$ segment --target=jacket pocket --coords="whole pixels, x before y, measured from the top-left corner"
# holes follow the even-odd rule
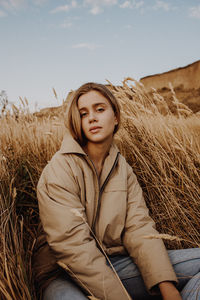
[[[114,179],[116,180],[110,180],[107,184],[104,190],[104,192],[108,192],[123,191],[127,191],[127,185],[125,181],[123,180],[117,179],[119,180]]]

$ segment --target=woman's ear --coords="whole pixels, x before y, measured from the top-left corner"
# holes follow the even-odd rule
[[[115,124],[116,125],[118,125],[119,122],[118,121],[116,116],[116,114],[114,118]]]

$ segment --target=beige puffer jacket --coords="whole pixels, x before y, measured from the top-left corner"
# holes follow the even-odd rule
[[[38,239],[41,243],[36,262],[36,268],[39,276],[46,271],[46,278],[56,272],[56,263],[66,270],[76,275],[75,279],[99,299],[116,300],[128,299],[126,295],[113,272],[106,262],[104,255],[100,250],[90,230],[92,230],[108,255],[128,253],[138,266],[148,289],[164,280],[176,281],[176,277],[170,262],[162,240],[144,238],[146,235],[157,234],[154,222],[150,217],[142,195],[142,191],[132,170],[114,144],[111,146],[109,154],[105,160],[100,179],[98,177],[94,165],[77,142],[67,133],[60,149],[44,169],[38,184],[38,196],[40,217],[50,249],[42,236]]]

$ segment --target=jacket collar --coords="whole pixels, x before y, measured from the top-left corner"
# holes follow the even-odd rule
[[[102,186],[106,179],[109,175],[118,157],[119,150],[115,144],[113,142],[110,148],[109,153],[104,162],[104,164],[102,170],[101,175],[99,179],[100,187]],[[87,156],[87,155],[81,147],[76,140],[75,141],[69,132],[67,132],[64,136],[61,146],[60,151],[60,153],[65,154],[75,154]]]
[[[68,130],[64,136],[61,146],[60,151],[60,153],[64,154],[68,153],[74,153],[79,154],[86,155],[86,154],[82,148],[74,138],[73,140],[73,138],[69,132],[68,133]]]
[[[68,130],[64,136],[61,146],[60,151],[60,153],[64,154],[69,153],[74,153],[78,154],[87,155],[82,148],[78,143],[71,135]],[[114,158],[114,161],[116,156],[119,151],[118,147],[114,144],[116,143],[112,143],[109,153],[108,157],[106,158],[110,157]]]

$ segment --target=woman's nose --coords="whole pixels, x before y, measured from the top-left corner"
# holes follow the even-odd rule
[[[89,115],[89,122],[97,121],[96,120],[96,116],[94,112],[90,112]]]

